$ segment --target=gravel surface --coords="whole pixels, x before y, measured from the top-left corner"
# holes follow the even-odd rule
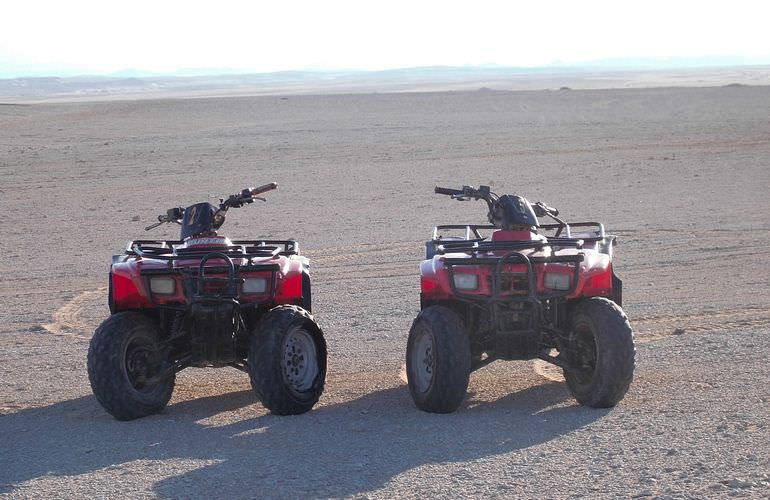
[[[5,215],[0,251],[0,496],[14,497],[426,497],[770,497],[770,369],[766,363],[770,346],[770,222],[770,87],[539,92],[474,92],[230,98],[0,106],[0,209]],[[90,393],[85,367],[88,339],[106,314],[106,274],[110,257],[167,208],[275,180],[280,186],[267,203],[231,212],[224,232],[233,237],[295,237],[312,262],[315,312],[329,343],[330,369],[326,391],[314,411],[297,417],[274,417],[255,401],[246,376],[232,369],[182,371],[170,406],[162,414],[131,422],[116,422],[104,412]],[[618,238],[617,265],[624,282],[624,302],[637,336],[637,375],[626,398],[613,410],[577,407],[554,368],[531,362],[496,362],[472,375],[468,399],[454,415],[432,415],[416,411],[404,382],[403,367],[407,331],[419,307],[417,269],[432,224],[484,221],[484,204],[459,204],[431,194],[433,186],[489,183],[499,192],[516,192],[559,208],[568,219],[600,220]],[[176,238],[170,226],[150,236]]]

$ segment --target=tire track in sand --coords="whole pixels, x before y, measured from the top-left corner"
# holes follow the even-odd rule
[[[642,317],[633,319],[631,323],[637,336],[637,344],[643,344],[658,341],[675,336],[699,333],[704,333],[765,326],[770,325],[770,310],[753,307],[737,309],[710,311],[688,314]]]
[[[755,308],[745,308],[740,309],[713,311],[691,314],[641,317],[631,321],[635,336],[635,344],[640,345],[656,342],[673,337],[698,333],[721,332],[729,330],[751,327],[760,327],[770,325],[770,310]],[[534,360],[533,365],[534,371],[544,378],[558,382],[563,382],[564,378],[561,369],[551,364],[541,360]]]
[[[318,283],[335,283],[342,279],[348,281],[377,280],[414,276],[416,281],[419,271],[417,258],[421,255],[420,244],[416,242],[395,242],[382,244],[361,244],[343,248],[331,248],[321,249],[310,255],[311,261],[311,271]],[[386,283],[376,283],[381,287]]]
[[[82,318],[84,310],[98,300],[102,300],[107,292],[107,287],[101,287],[94,290],[81,293],[66,303],[52,314],[52,322],[40,326],[49,333],[56,336],[62,336],[84,340],[91,340],[90,336],[81,335],[79,332],[86,331],[92,329],[92,324]]]

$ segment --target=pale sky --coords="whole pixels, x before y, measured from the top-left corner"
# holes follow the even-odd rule
[[[215,1],[83,1],[5,0],[0,11],[0,74],[16,76],[49,68],[78,73],[101,74],[130,68],[167,73],[186,68],[228,68],[258,72],[299,69],[381,69],[436,65],[474,65],[539,66],[559,61],[570,63],[615,58],[722,55],[770,58],[770,2],[734,0],[709,1],[579,1],[398,1]]]

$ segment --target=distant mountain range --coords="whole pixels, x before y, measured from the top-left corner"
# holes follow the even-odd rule
[[[770,65],[770,56],[729,56],[707,55],[695,57],[646,57],[605,59],[577,62],[567,62],[557,61],[543,66],[524,67],[488,64],[482,65],[450,66],[435,66],[378,70],[354,70],[301,69],[290,71],[264,72],[260,73],[241,68],[217,67],[188,68],[167,72],[157,72],[134,68],[129,68],[106,74],[95,74],[87,69],[69,68],[50,65],[34,66],[21,63],[17,61],[4,61],[0,56],[0,79],[39,77],[76,77],[80,76],[114,78],[187,77],[233,75],[264,75],[269,78],[283,75],[297,77],[316,78],[322,76],[384,75],[404,72],[413,74],[429,72],[434,74],[457,73],[465,74],[474,73],[482,74],[503,72],[510,73],[528,73],[566,69],[573,70],[616,69],[621,70],[693,68],[757,65]]]
[[[314,70],[261,73],[241,73],[219,68],[180,71],[173,74],[157,75],[136,70],[126,70],[111,75],[83,76],[40,76],[0,79],[0,104],[6,103],[194,97],[325,94],[388,92],[554,90],[675,86],[717,86],[770,85],[770,57],[765,66],[743,58],[663,59],[606,60],[570,66],[561,64],[530,68],[494,66],[436,66],[374,71],[338,70],[334,71]],[[201,71],[201,75],[187,75]]]

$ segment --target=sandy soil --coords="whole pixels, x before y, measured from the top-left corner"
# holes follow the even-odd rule
[[[0,106],[0,210],[3,214],[0,271],[0,494],[15,497],[306,497],[310,496],[515,497],[622,496],[705,497],[770,495],[768,356],[770,325],[770,222],[770,86],[680,89],[538,92],[471,92],[239,98]],[[314,306],[329,343],[332,363],[326,391],[315,411],[296,417],[274,417],[253,399],[246,376],[234,370],[188,370],[180,374],[172,403],[163,414],[128,423],[113,421],[91,396],[84,359],[92,329],[107,315],[105,289],[109,257],[166,208],[274,180],[281,185],[267,203],[231,213],[226,228],[231,237],[295,237],[313,262]],[[429,415],[415,410],[401,375],[407,330],[418,309],[417,263],[432,224],[483,221],[482,204],[459,204],[431,194],[432,186],[489,183],[499,192],[514,191],[557,207],[569,218],[600,220],[619,237],[617,263],[625,284],[625,302],[638,339],[638,374],[626,399],[612,411],[578,407],[553,369],[528,362],[497,362],[473,374],[467,401],[455,415]],[[154,232],[155,237],[176,237],[171,227]]]

